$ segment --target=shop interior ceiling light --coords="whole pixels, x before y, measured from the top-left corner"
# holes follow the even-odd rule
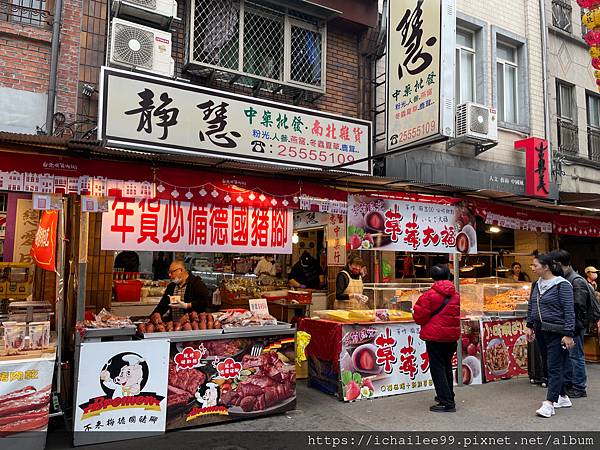
[[[299,240],[299,238],[298,233],[294,232],[292,236],[292,243],[294,244],[298,244]]]
[[[502,231],[499,227],[495,226],[490,226],[488,230],[490,234],[491,233],[492,233],[496,234],[501,232]]]

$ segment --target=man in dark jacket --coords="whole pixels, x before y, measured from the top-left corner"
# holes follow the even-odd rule
[[[438,264],[431,268],[430,275],[434,282],[430,290],[426,291],[418,300],[414,306],[413,318],[417,324],[421,325],[420,338],[425,341],[430,363],[430,371],[437,395],[438,404],[430,407],[431,412],[456,412],[454,397],[452,359],[457,347],[457,342],[460,336],[460,299],[453,283],[449,281],[450,273],[447,266]]]
[[[554,253],[554,258],[561,266],[563,270],[565,279],[570,282],[573,288],[575,319],[575,326],[573,338],[575,342],[575,346],[571,351],[569,355],[569,366],[565,376],[565,384],[567,387],[567,395],[571,398],[579,398],[587,396],[586,390],[587,380],[584,350],[583,346],[585,332],[589,324],[588,311],[589,300],[595,300],[589,296],[593,295],[587,281],[572,268],[570,254],[564,250],[556,250]]]
[[[207,312],[210,304],[210,298],[208,290],[206,286],[200,278],[190,274],[187,270],[183,260],[176,260],[171,263],[168,271],[168,275],[172,281],[166,288],[163,296],[153,312],[158,312],[163,316],[168,312],[171,320],[177,320],[186,313],[191,311],[202,312]]]

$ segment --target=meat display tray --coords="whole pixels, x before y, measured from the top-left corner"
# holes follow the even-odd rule
[[[204,337],[211,336],[217,336],[223,334],[223,329],[212,329],[210,330],[201,330],[179,331],[166,332],[148,333],[139,333],[137,334],[145,339],[171,339],[173,338],[188,339],[192,340]]]
[[[136,325],[129,325],[128,326],[119,328],[86,328],[85,330],[84,339],[90,339],[110,337],[121,336],[134,336],[136,333]]]
[[[224,332],[227,334],[232,333],[259,332],[264,331],[269,331],[288,330],[291,328],[291,324],[284,322],[278,321],[277,325],[256,326],[238,327],[232,327],[224,328]]]

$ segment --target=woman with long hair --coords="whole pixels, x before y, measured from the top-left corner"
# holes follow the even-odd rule
[[[540,347],[541,352],[546,356],[548,373],[548,385],[547,396],[541,407],[536,411],[537,415],[549,418],[555,414],[555,409],[571,407],[572,403],[566,393],[566,387],[564,383],[564,376],[568,366],[569,350],[574,347],[573,337],[575,322],[573,291],[571,284],[562,277],[562,268],[554,259],[551,254],[539,254],[534,256],[531,268],[534,274],[539,277],[532,290],[528,307],[527,328],[526,332],[527,338],[530,342],[536,339]]]

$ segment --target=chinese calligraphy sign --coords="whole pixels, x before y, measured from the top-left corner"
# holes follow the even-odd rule
[[[548,198],[550,194],[550,171],[549,160],[548,141],[540,138],[528,138],[523,140],[515,141],[514,146],[515,149],[524,149],[526,157],[526,168],[525,191],[527,195],[544,198]]]
[[[371,155],[371,126],[370,122],[245,96],[223,92],[207,88],[103,67],[99,134],[111,145],[132,148],[141,148],[158,152],[172,152],[268,163],[272,162],[298,167],[331,167],[367,158]],[[363,161],[343,168],[348,172],[368,174],[371,170],[370,161]]]
[[[388,2],[389,8],[387,67],[386,101],[387,105],[387,151],[404,147],[442,135],[448,136],[453,134],[454,109],[451,102],[453,95],[452,68],[454,61],[454,0],[398,0]]]
[[[199,205],[173,200],[121,198],[110,198],[108,211],[103,214],[102,229],[102,248],[108,250],[115,249],[185,251],[202,251],[270,253],[289,254],[292,249],[291,237],[293,224],[292,211],[286,209],[264,208],[255,208],[244,206]]]

